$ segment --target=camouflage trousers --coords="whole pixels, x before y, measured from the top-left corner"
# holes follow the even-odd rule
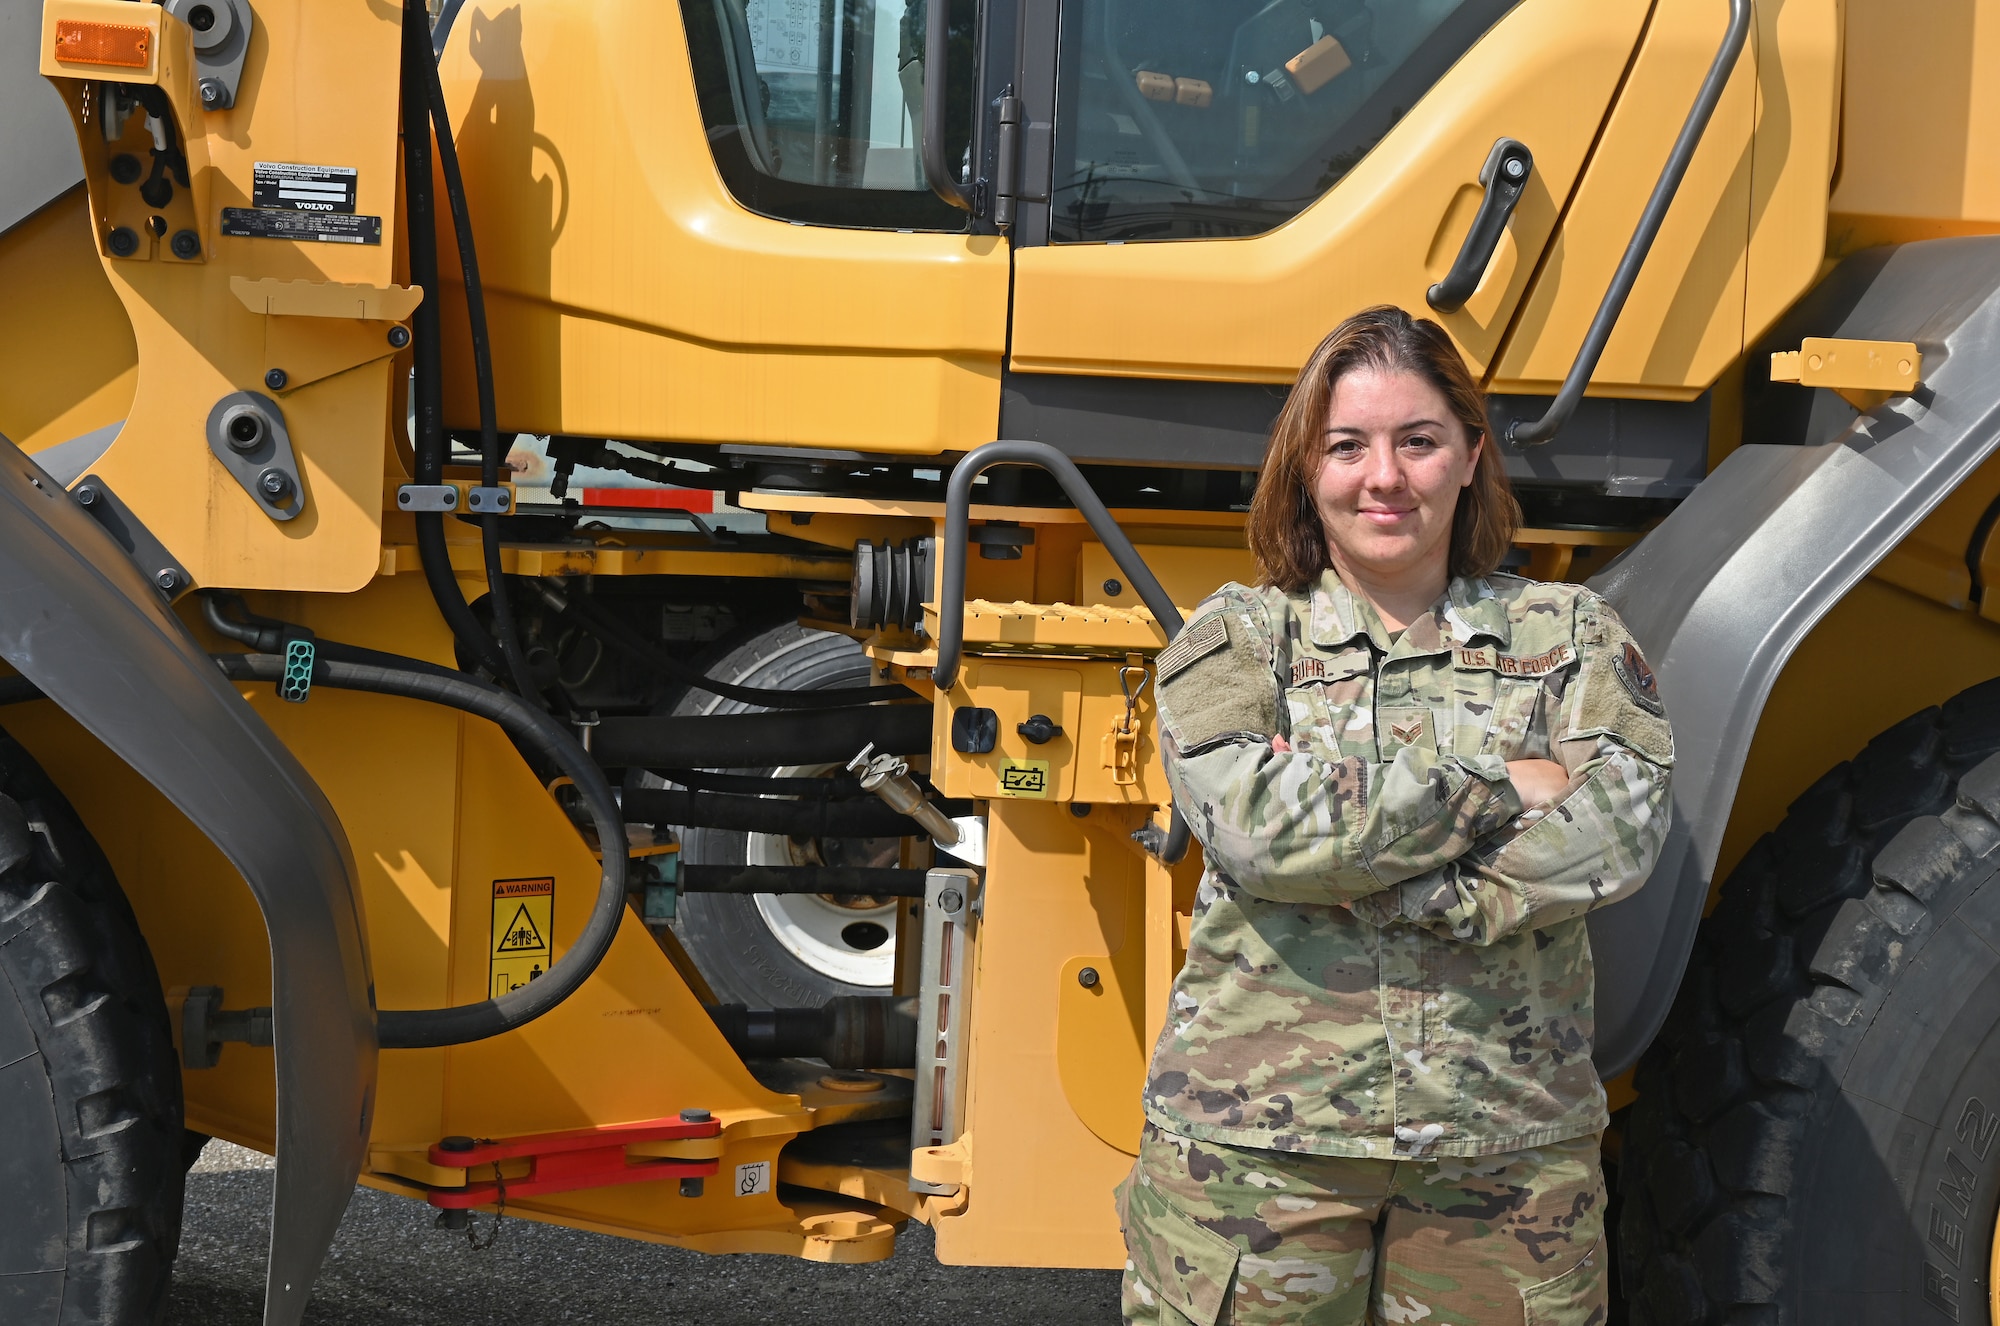
[[[1601,1326],[1607,1314],[1606,1251],[1601,1248],[1605,1197],[1596,1134],[1528,1150],[1475,1158],[1370,1160],[1238,1148],[1171,1135],[1148,1123],[1133,1172],[1116,1190],[1128,1252],[1123,1288],[1124,1317],[1136,1326],[1361,1326]]]

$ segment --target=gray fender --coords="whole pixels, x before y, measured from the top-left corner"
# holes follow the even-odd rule
[[[377,1056],[372,990],[351,850],[333,810],[313,780],[231,685],[107,533],[52,479],[17,448],[0,438],[0,655],[143,776],[210,838],[247,881],[263,913],[271,944],[277,1080],[277,1167],[265,1310],[266,1326],[296,1324],[357,1179],[370,1121]]]
[[[1674,823],[1650,883],[1631,900],[1589,916],[1597,973],[1596,1063],[1606,1077],[1631,1066],[1651,1041],[1670,1010],[1708,894],[1722,838],[1757,722],[1779,674],[1810,629],[2000,443],[2000,237],[1925,241],[1858,254],[1844,262],[1789,315],[1768,344],[1796,349],[1804,335],[1916,342],[1923,353],[1923,381],[1915,393],[1858,418],[1828,391],[1799,397],[1792,422],[1731,454],[1656,530],[1591,582],[1617,608],[1654,666],[1675,735]],[[1763,387],[1784,416],[1780,393],[1804,393],[1797,387]]]

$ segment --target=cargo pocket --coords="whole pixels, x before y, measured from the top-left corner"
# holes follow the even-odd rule
[[[1232,1242],[1194,1222],[1166,1199],[1155,1186],[1134,1176],[1120,1186],[1121,1210],[1134,1277],[1163,1303],[1199,1326],[1215,1326],[1224,1319],[1223,1308],[1232,1286],[1240,1250]]]
[[[1606,1249],[1600,1240],[1582,1260],[1561,1276],[1521,1289],[1526,1326],[1602,1326],[1608,1315],[1607,1289],[1602,1264]]]

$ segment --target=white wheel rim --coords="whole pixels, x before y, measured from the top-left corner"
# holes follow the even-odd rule
[[[893,984],[895,969],[897,903],[868,908],[841,907],[815,894],[758,894],[753,897],[760,915],[778,943],[797,960],[820,975],[855,986],[886,989]],[[747,834],[747,864],[781,866],[798,864],[789,839],[781,834]],[[887,931],[889,938],[875,949],[856,949],[843,940],[843,931],[855,925],[870,921]],[[816,777],[832,766],[798,766],[776,769],[774,777]]]

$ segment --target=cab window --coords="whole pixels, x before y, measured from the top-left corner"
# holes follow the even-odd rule
[[[1177,239],[1252,235],[1279,226],[1334,186],[1517,0],[1068,0],[1064,8],[1056,167],[1051,198],[1051,237],[1059,241]]]
[[[919,139],[924,85],[925,11],[923,0],[682,0],[703,123],[720,175],[735,199],[750,210],[781,219],[838,226],[957,231],[965,228],[966,216],[932,194],[920,163]],[[954,5],[950,52],[952,86],[970,88],[974,43],[971,4]],[[970,131],[969,104],[945,130],[948,159],[964,160]]]

